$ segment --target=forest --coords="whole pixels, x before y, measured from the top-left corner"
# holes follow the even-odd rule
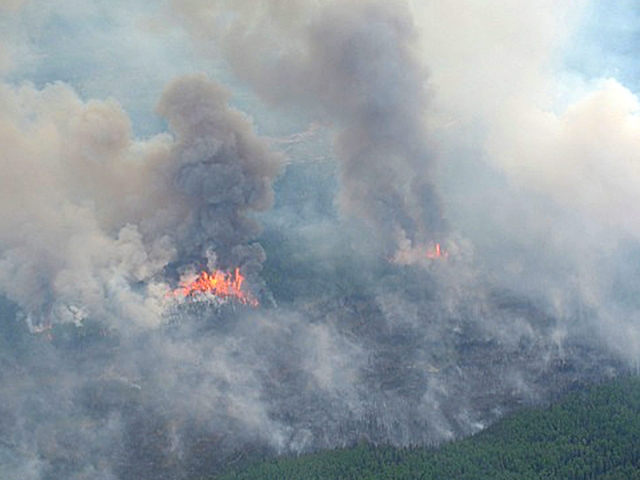
[[[435,447],[419,447],[397,448],[385,445],[374,445],[363,439],[357,444],[350,447],[294,457],[290,456],[270,459],[244,466],[236,466],[225,473],[206,480],[277,479],[365,479],[369,480],[412,479],[538,479],[542,478],[583,479],[627,479],[640,478],[640,378],[633,376],[618,379],[598,385],[578,386],[558,401],[545,407],[527,408],[507,417],[472,437]]]

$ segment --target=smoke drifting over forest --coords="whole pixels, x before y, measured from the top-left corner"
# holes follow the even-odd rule
[[[65,6],[26,0],[0,3],[0,173],[0,477],[27,479],[178,479],[213,473],[241,459],[348,445],[363,438],[400,445],[437,443],[473,433],[520,405],[547,401],[569,388],[638,368],[639,324],[640,225],[634,213],[640,184],[639,101],[632,89],[614,78],[589,78],[562,58],[581,58],[571,42],[599,24],[601,12],[590,3],[463,2],[298,1],[169,1],[155,12],[138,3],[92,2]],[[242,274],[241,288],[261,303],[257,306],[211,295],[176,296],[173,291],[203,270]]]

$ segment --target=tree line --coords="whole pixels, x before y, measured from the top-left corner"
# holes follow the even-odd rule
[[[640,377],[626,377],[605,384],[583,387],[569,394],[560,401],[547,407],[526,409],[507,417],[474,436],[437,447],[414,447],[398,448],[386,445],[374,445],[363,441],[348,448],[296,456],[280,457],[238,467],[206,480],[258,480],[263,479],[294,480],[349,479],[376,480],[425,479],[485,479],[489,480],[558,478],[563,479],[640,479]]]

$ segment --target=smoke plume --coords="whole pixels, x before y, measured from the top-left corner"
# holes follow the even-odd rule
[[[166,117],[177,138],[171,153],[173,158],[172,185],[181,197],[188,211],[188,220],[177,241],[181,259],[184,255],[202,259],[208,251],[214,251],[221,268],[228,268],[254,264],[254,271],[264,260],[264,253],[259,245],[248,243],[260,233],[259,224],[248,214],[269,208],[273,201],[272,183],[279,170],[281,158],[270,151],[266,142],[257,138],[252,132],[251,124],[240,112],[227,108],[228,94],[220,87],[201,77],[187,77],[176,81],[168,86],[159,104],[159,112]]]
[[[300,2],[286,8],[277,2],[266,2],[258,9],[243,4],[233,5],[192,2],[173,4],[195,31],[207,39],[202,19],[218,18],[230,9],[235,15],[222,34],[221,41],[226,55],[237,74],[269,102],[282,106],[315,109],[323,120],[331,121],[340,130],[334,144],[340,164],[340,192],[338,202],[344,212],[368,222],[372,232],[379,236],[386,250],[392,253],[402,244],[421,245],[444,235],[445,229],[440,203],[433,181],[435,152],[429,147],[425,118],[429,102],[426,70],[417,57],[415,46],[417,35],[409,10],[401,4],[370,1],[311,5]]]
[[[221,267],[243,267],[256,271],[265,258],[260,246],[249,242],[259,233],[259,224],[248,215],[268,207],[272,199],[271,183],[279,169],[279,157],[269,152],[266,143],[253,136],[250,123],[242,114],[226,107],[227,95],[222,88],[200,76],[180,78],[167,87],[158,108],[170,123],[176,138],[161,135],[144,142],[133,142],[128,117],[114,101],[82,103],[68,88],[58,84],[39,91],[27,86],[17,90],[3,85],[3,127],[1,238],[2,248],[0,282],[6,295],[24,308],[32,323],[79,322],[86,316],[109,316],[145,323],[157,323],[162,307],[163,270],[180,255],[182,268],[190,262],[206,265],[208,257],[216,257]]]
[[[517,407],[549,401],[569,389],[638,368],[640,240],[632,206],[637,198],[637,96],[618,80],[580,80],[557,60],[585,11],[584,2],[383,2],[376,0],[327,1],[169,1],[160,11],[138,2],[82,2],[65,5],[33,0],[0,2],[3,52],[0,56],[0,383],[0,477],[32,479],[191,479],[211,475],[235,464],[272,455],[339,447],[365,439],[398,445],[432,444],[473,434]],[[198,295],[178,299],[171,293],[178,283],[203,270],[238,270],[261,305]],[[160,119],[138,99],[154,96]]]

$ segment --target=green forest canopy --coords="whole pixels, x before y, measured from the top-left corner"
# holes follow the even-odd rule
[[[474,436],[434,448],[421,447],[403,448],[375,445],[364,442],[349,448],[322,452],[294,457],[283,457],[243,466],[211,478],[216,480],[265,479],[291,480],[336,479],[492,479],[534,479],[547,478],[570,479],[596,478],[601,479],[640,479],[640,377],[626,377],[605,384],[585,387],[568,394],[563,400],[545,408],[528,409],[509,416]]]

